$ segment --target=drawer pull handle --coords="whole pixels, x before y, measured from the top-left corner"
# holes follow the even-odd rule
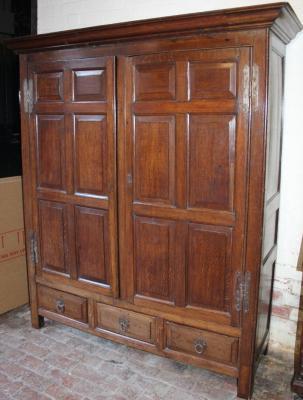
[[[119,323],[121,331],[125,333],[125,331],[126,333],[129,327],[129,321],[125,318],[119,318]]]
[[[196,353],[199,354],[203,354],[204,352],[207,348],[207,344],[205,340],[201,339],[197,339],[194,343],[194,348]]]
[[[65,307],[64,300],[60,299],[61,300],[57,300],[56,303],[56,308],[57,312],[62,313],[65,311]]]

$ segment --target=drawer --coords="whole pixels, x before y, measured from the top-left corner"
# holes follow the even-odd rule
[[[216,361],[222,363],[234,365],[237,363],[238,353],[238,338],[228,336],[207,331],[189,327],[169,322],[165,322],[166,340],[166,349],[167,349],[183,353],[197,357]]]
[[[98,303],[97,306],[97,326],[102,329],[106,330],[125,336],[133,338],[150,343],[155,343],[155,318],[123,309]]]
[[[48,311],[54,312],[76,320],[84,323],[88,323],[87,299],[78,296],[54,289],[47,287],[38,285],[38,301],[39,307]]]

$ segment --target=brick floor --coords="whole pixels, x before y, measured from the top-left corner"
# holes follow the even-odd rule
[[[0,316],[0,400],[50,400],[175,400],[237,400],[235,379],[183,364],[107,341],[47,320],[45,328],[38,330],[31,328],[29,311],[26,306],[17,310]],[[288,400],[294,398],[289,391],[289,384],[293,370],[287,363],[265,356],[259,367],[256,382],[254,400]]]

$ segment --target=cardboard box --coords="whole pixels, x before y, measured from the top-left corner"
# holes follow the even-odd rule
[[[21,305],[28,303],[28,290],[27,275],[25,253],[25,242],[22,197],[22,184],[21,177],[0,178],[0,314],[15,308]]]

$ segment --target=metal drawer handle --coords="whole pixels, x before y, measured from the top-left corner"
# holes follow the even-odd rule
[[[126,333],[129,327],[129,321],[125,318],[119,318],[119,323],[121,331],[125,333],[125,331]]]
[[[197,339],[194,343],[194,348],[196,353],[199,354],[203,354],[204,352],[207,348],[207,342],[205,340],[201,339]]]
[[[56,308],[57,312],[62,313],[65,311],[65,305],[64,300],[60,299],[56,301]]]

